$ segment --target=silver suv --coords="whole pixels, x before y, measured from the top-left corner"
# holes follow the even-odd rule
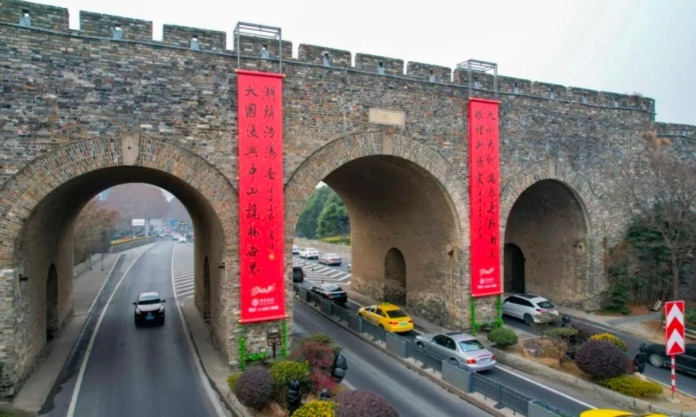
[[[528,325],[541,322],[539,315],[543,313],[547,313],[559,315],[557,308],[553,303],[545,298],[532,294],[521,293],[509,296],[504,301],[502,305],[502,314],[521,319]]]

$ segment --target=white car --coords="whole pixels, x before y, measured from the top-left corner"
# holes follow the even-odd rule
[[[310,248],[306,248],[304,252],[304,257],[302,250],[300,253],[300,257],[302,257],[306,259],[318,259],[319,257],[319,253],[317,249],[309,247]]]
[[[539,315],[543,313],[547,313],[559,315],[557,308],[553,303],[545,298],[532,294],[521,293],[509,296],[504,301],[502,305],[502,314],[521,319],[528,325],[532,325],[532,323],[540,323]]]
[[[298,247],[297,245],[293,245],[292,252],[293,255],[299,255],[302,248]]]
[[[187,241],[186,237],[185,236],[181,236],[178,238],[178,242],[181,243],[186,243]]]

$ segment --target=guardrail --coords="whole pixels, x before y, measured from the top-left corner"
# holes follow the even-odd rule
[[[412,359],[424,366],[440,373],[443,381],[465,393],[478,393],[497,402],[496,408],[506,407],[525,416],[534,417],[568,417],[567,413],[550,406],[539,400],[527,396],[510,389],[484,376],[473,371],[467,366],[427,351],[419,347],[415,343],[372,324],[347,310],[298,285],[294,284],[294,291],[300,300],[308,304],[316,305],[320,312],[332,318],[341,325],[348,328],[357,333],[367,335],[377,344],[382,343],[387,351],[401,358]]]

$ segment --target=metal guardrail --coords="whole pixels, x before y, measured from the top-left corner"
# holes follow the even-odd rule
[[[539,400],[533,399],[506,387],[482,375],[464,368],[457,364],[454,370],[463,374],[468,381],[466,392],[477,392],[496,401],[502,407],[506,407],[525,416],[529,415],[530,403],[535,408],[535,415],[568,417],[567,414],[548,405]],[[322,313],[331,317],[341,324],[360,334],[367,334],[375,341],[386,343],[387,333],[384,329],[366,321],[350,311],[324,299],[302,287],[294,284],[294,291],[302,301],[316,305]],[[443,362],[447,362],[446,358],[419,347],[415,343],[396,334],[392,335],[401,343],[403,355],[397,355],[413,359],[428,368],[443,373]]]

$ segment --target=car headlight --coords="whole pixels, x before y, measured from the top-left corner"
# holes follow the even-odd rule
[[[141,312],[140,310],[136,308],[135,310],[135,314],[138,315],[142,314],[141,313]]]
[[[164,307],[160,307],[159,312],[159,313],[164,314]]]

